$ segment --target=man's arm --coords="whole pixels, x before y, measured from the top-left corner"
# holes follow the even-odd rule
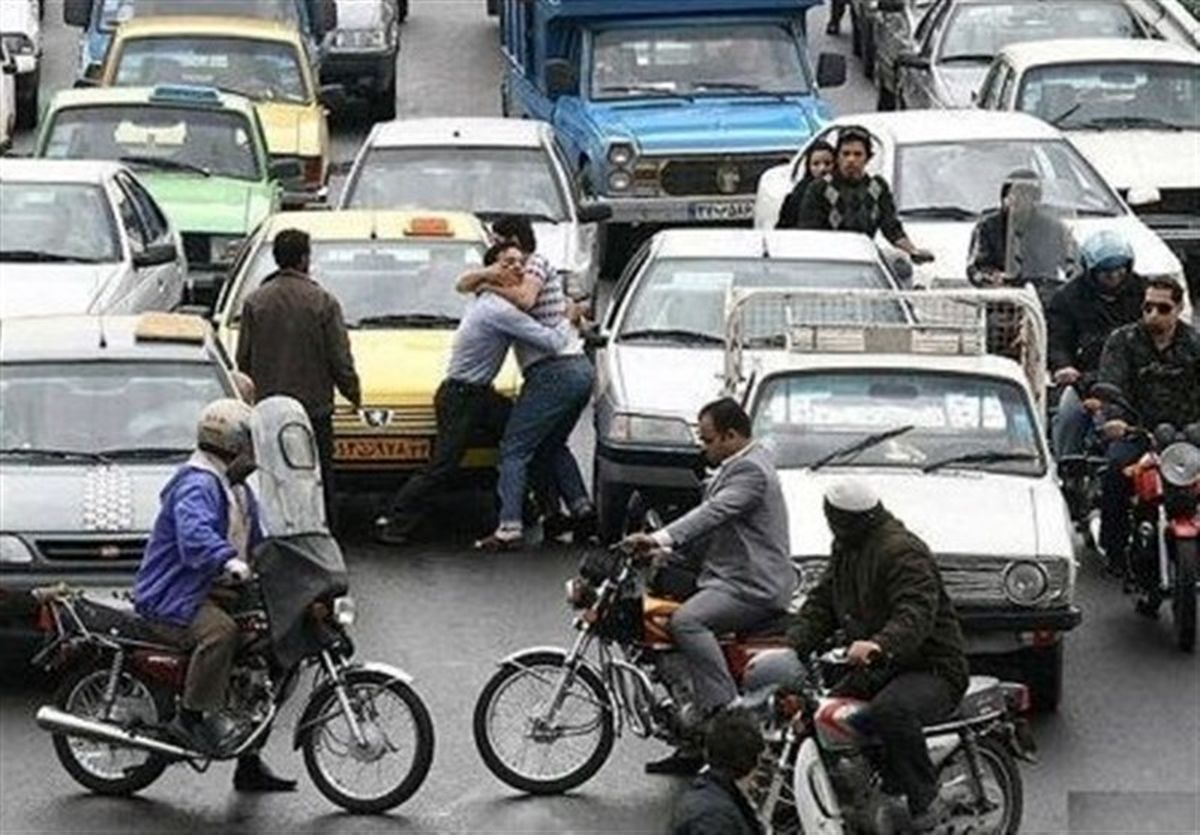
[[[487,289],[506,299],[523,311],[533,308],[545,280],[539,269],[527,267],[523,272],[520,282],[516,284],[510,283],[506,273],[496,265],[468,271],[460,275],[455,289],[462,294],[473,294]]]
[[[881,190],[877,203],[880,215],[879,227],[885,238],[895,246],[909,255],[915,263],[923,263],[933,260],[932,253],[915,245],[908,237],[905,228],[899,219],[893,195],[889,186],[882,178],[876,178],[876,182],[880,184]]]
[[[887,595],[890,613],[887,623],[870,640],[877,644],[885,655],[895,658],[911,656],[931,634],[935,623],[939,601],[938,570],[933,558],[915,549],[889,560],[886,575]]]
[[[802,178],[786,196],[781,206],[775,227],[777,229],[794,229],[798,226],[801,200],[807,190],[808,178]]]
[[[253,306],[249,304],[243,304],[240,317],[236,355],[236,363],[239,370],[247,374],[251,374],[252,350],[251,345],[253,337]]]
[[[975,286],[980,287],[993,286],[997,283],[996,278],[1003,275],[1003,253],[995,251],[993,236],[984,234],[990,219],[985,217],[973,228],[969,252],[967,272],[969,281]]]
[[[825,570],[817,586],[812,589],[787,631],[788,642],[802,659],[820,648],[823,642],[833,634],[837,627],[837,619],[833,604],[832,586],[833,572],[831,563]]]
[[[567,344],[568,334],[563,330],[543,325],[515,307],[511,303],[503,302],[494,306],[494,312],[487,319],[496,328],[513,339],[547,353],[556,353]]]
[[[1123,328],[1112,332],[1105,342],[1101,357],[1097,380],[1114,385],[1120,389],[1125,398],[1133,397],[1129,385],[1132,370],[1127,350],[1127,341]],[[1107,419],[1122,418],[1132,418],[1114,404],[1104,403],[1103,413]]]
[[[1074,367],[1079,335],[1076,321],[1069,307],[1067,295],[1063,287],[1054,296],[1047,307],[1048,349],[1049,368],[1053,372]]]
[[[324,323],[324,337],[330,364],[329,370],[337,388],[356,408],[361,404],[361,390],[359,378],[357,374],[341,307],[336,299],[330,295]]]
[[[173,511],[177,549],[184,564],[193,569],[206,571],[213,575],[218,574],[227,561],[237,556],[237,550],[219,530],[222,508],[216,492],[220,490],[214,475],[209,486],[197,480],[180,486],[175,495],[175,505]]]
[[[761,502],[767,487],[767,476],[761,469],[748,462],[742,461],[735,464],[725,476],[719,488],[696,507],[663,529],[661,537],[671,544],[684,544],[702,537],[757,506]]]

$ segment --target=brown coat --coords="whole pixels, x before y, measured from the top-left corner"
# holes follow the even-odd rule
[[[361,392],[340,305],[335,297],[306,275],[290,270],[280,270],[266,278],[262,285],[247,297],[242,307],[237,350],[237,366],[254,380],[259,400],[274,395],[287,395],[299,400],[311,416],[324,417],[332,413],[334,386],[355,405],[361,404]]]

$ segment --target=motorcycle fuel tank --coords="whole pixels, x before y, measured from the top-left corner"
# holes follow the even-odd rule
[[[861,700],[849,698],[835,697],[822,699],[815,714],[815,729],[823,749],[830,751],[853,749],[861,747],[869,741],[870,737],[865,726],[865,710],[868,704]]]

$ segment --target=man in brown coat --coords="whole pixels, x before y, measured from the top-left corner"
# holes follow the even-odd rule
[[[241,312],[237,357],[238,368],[253,378],[259,400],[275,395],[288,395],[302,403],[312,424],[320,458],[327,516],[332,524],[334,487],[333,482],[333,399],[334,387],[357,408],[361,405],[361,390],[339,301],[309,276],[311,245],[308,233],[290,228],[277,233],[272,247],[278,270],[265,278],[262,285],[245,298]]]

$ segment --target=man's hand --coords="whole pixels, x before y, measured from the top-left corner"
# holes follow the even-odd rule
[[[929,263],[935,260],[935,256],[929,249],[919,248],[913,248],[910,252],[910,258],[914,264],[924,264]]]
[[[1056,370],[1053,374],[1053,380],[1056,385],[1064,386],[1073,384],[1079,380],[1082,375],[1080,371],[1073,367],[1069,366]]]
[[[1118,440],[1126,435],[1130,425],[1122,419],[1113,419],[1105,422],[1102,427],[1102,431],[1105,437],[1110,440]]]
[[[644,533],[634,533],[625,537],[620,544],[622,548],[640,556],[646,555],[658,548],[658,543],[652,535]]]
[[[234,558],[227,561],[224,565],[223,569],[226,576],[233,581],[239,583],[246,582],[250,577],[251,572],[248,564],[239,558]]]
[[[1102,407],[1102,401],[1098,398],[1090,397],[1081,401],[1082,408],[1086,411],[1093,414],[1099,411]]]
[[[865,667],[870,665],[878,656],[882,655],[882,649],[879,644],[873,641],[864,641],[860,640],[852,643],[848,649],[847,654],[848,660],[852,665]]]

